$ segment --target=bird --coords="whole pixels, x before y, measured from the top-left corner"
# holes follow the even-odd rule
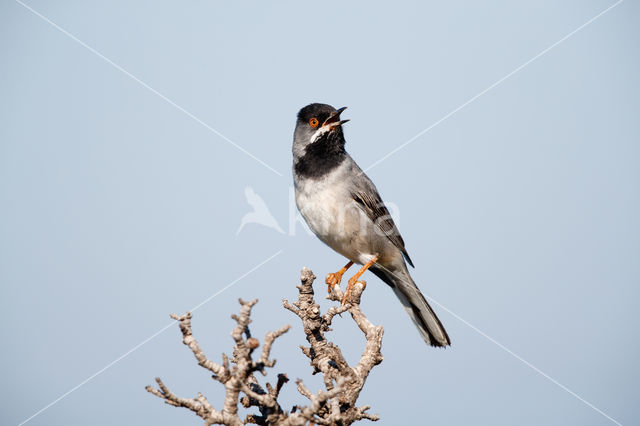
[[[311,103],[298,111],[292,146],[293,160],[293,175],[296,205],[309,227],[320,240],[347,259],[348,263],[337,272],[328,274],[325,281],[330,292],[340,283],[343,275],[355,263],[363,266],[350,278],[341,303],[346,303],[353,287],[368,269],[391,288],[414,323],[424,341],[433,347],[446,347],[452,343],[442,324],[409,273],[407,263],[413,267],[413,263],[405,247],[405,243],[371,179],[365,174],[345,149],[344,124],[349,121],[340,117],[346,106],[338,109],[326,104]]]

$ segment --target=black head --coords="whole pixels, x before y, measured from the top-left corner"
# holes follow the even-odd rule
[[[304,107],[299,111],[298,116],[297,126],[308,126],[309,131],[314,131],[330,124],[332,130],[340,126],[350,120],[340,120],[340,114],[347,108],[344,107],[337,110],[330,105],[317,103],[313,103]]]
[[[345,142],[342,127],[348,120],[341,120],[340,115],[347,107],[337,109],[325,104],[313,103],[302,108],[298,113],[293,144],[294,165],[299,173],[309,175],[324,172],[338,165],[344,158],[346,154],[344,148]]]
[[[312,103],[302,108],[298,113],[298,124],[304,123],[308,124],[312,127],[317,128],[321,124],[328,118],[337,111],[335,108],[330,105],[317,103]],[[311,126],[311,120],[314,119],[318,120],[318,124]]]
[[[340,120],[340,114],[347,108],[344,107],[337,110],[330,105],[317,103],[313,103],[306,106],[298,112],[297,121],[294,136],[294,154],[302,154],[305,147],[309,144],[330,137],[331,139],[338,138],[343,139],[342,125],[350,120]]]

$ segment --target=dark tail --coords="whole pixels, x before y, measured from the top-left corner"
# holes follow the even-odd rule
[[[416,326],[422,337],[428,345],[439,347],[444,347],[451,344],[449,337],[442,324],[409,274],[405,266],[400,270],[392,271],[377,264],[369,269],[392,288]]]

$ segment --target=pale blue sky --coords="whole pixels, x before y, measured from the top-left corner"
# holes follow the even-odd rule
[[[294,328],[274,346],[278,372],[305,379],[311,389],[321,388],[297,346],[305,342],[295,317],[281,307],[281,298],[295,298],[300,267],[309,266],[320,278],[342,266],[344,260],[298,226],[290,235],[291,141],[297,109],[313,101],[347,107],[346,147],[364,169],[436,122],[616,2],[612,1],[309,3],[296,2],[26,1],[28,5],[113,62],[109,63],[14,0],[0,2],[0,276],[2,424],[19,424],[169,324],[169,312],[181,313],[197,305],[278,252],[275,257],[194,312],[194,332],[213,359],[231,348],[230,332],[237,299],[258,297],[253,332],[258,336],[289,322]],[[385,200],[399,206],[399,226],[416,267],[412,274],[424,293],[438,302],[435,308],[454,342],[447,351],[427,348],[389,289],[371,274],[362,305],[372,321],[385,326],[384,362],[373,371],[360,400],[383,418],[378,424],[597,425],[637,423],[640,344],[636,306],[640,296],[640,168],[639,4],[626,0],[368,171]],[[29,421],[28,425],[201,424],[195,414],[165,405],[143,390],[158,375],[180,396],[194,396],[199,390],[220,407],[221,387],[193,362],[175,324]],[[247,186],[261,196],[286,234],[250,223],[236,236],[242,216],[250,210],[244,197]],[[361,336],[348,317],[336,320],[335,339],[353,361],[362,347]],[[601,414],[503,349],[507,348],[606,414]],[[285,406],[304,402],[291,384],[282,391]],[[244,153],[202,123],[252,154]]]

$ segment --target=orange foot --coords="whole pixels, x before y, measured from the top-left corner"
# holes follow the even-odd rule
[[[328,291],[330,294],[335,286],[340,284],[343,275],[353,264],[353,262],[348,262],[342,269],[335,273],[329,273],[327,276],[325,281],[328,286]]]
[[[363,286],[363,291],[366,287],[366,282],[364,281],[358,281],[356,278],[354,281],[355,276],[354,275],[349,281],[341,302],[341,305],[344,306],[351,297],[353,287],[358,283],[361,283]]]
[[[348,300],[350,299],[352,291],[353,286],[357,283],[361,275],[374,264],[378,260],[378,256],[374,256],[371,260],[364,265],[354,276],[349,279],[348,284],[341,302],[342,305],[345,305]],[[366,284],[364,281],[360,281],[363,285],[366,289]]]
[[[329,273],[327,276],[325,281],[328,286],[328,293],[331,293],[334,287],[340,284],[342,277],[343,274],[339,272],[335,272],[337,273]]]

